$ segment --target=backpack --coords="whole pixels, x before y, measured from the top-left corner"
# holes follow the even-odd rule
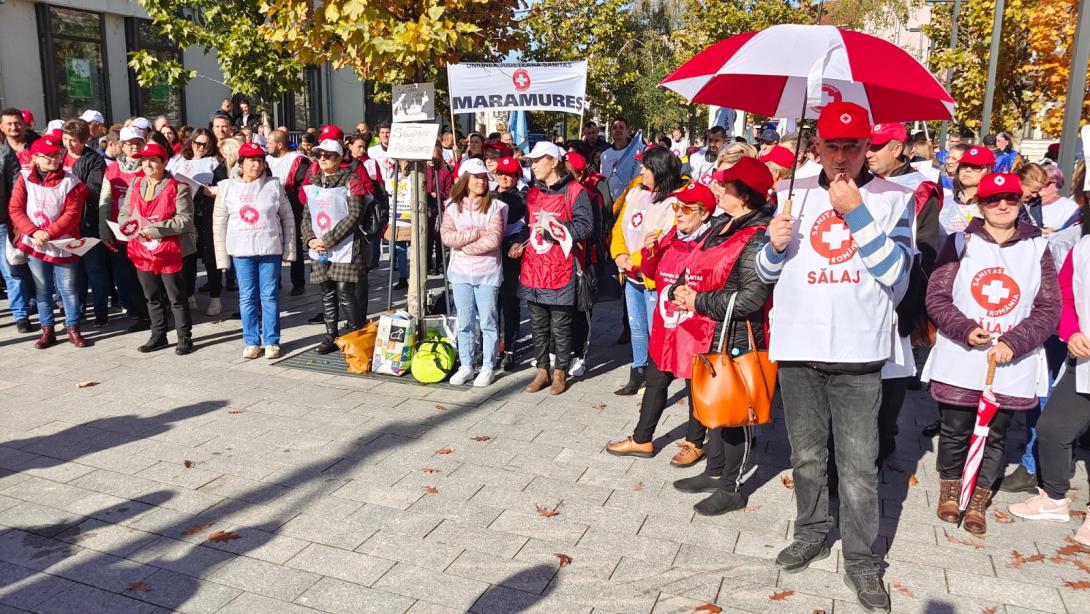
[[[443,338],[435,337],[429,337],[422,341],[416,346],[411,363],[411,373],[418,382],[425,384],[438,383],[443,381],[454,372],[457,359],[455,349],[449,341]]]

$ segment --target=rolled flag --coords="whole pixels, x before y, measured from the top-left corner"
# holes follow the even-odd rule
[[[971,437],[965,465],[963,469],[959,499],[959,508],[962,512],[967,508],[975,488],[988,436],[990,432],[989,424],[997,412],[998,404],[992,389],[992,385],[996,371],[997,366],[994,358],[990,357],[984,388],[978,402],[977,417]]]
[[[48,241],[50,245],[81,257],[87,253],[98,244],[101,243],[99,239],[91,237],[84,237],[86,238],[66,239]]]

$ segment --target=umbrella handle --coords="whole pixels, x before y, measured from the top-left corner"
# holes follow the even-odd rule
[[[989,356],[988,363],[988,370],[986,376],[985,386],[991,387],[993,382],[997,367],[996,361],[994,356]]]
[[[785,215],[789,216],[792,215],[792,211],[793,199],[788,199],[784,201],[784,205],[781,211],[781,215]]]

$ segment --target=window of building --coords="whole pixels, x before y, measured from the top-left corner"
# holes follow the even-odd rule
[[[37,4],[36,8],[39,33],[44,92],[48,116],[52,118],[76,118],[88,109],[98,110],[110,119],[111,113],[105,48],[103,42],[106,36],[104,14],[43,4]]]
[[[157,84],[147,88],[140,87],[137,81],[135,72],[129,69],[129,80],[130,100],[134,115],[152,118],[162,115],[168,116],[173,126],[186,123],[184,89],[179,87],[172,87],[165,83]],[[176,60],[182,63],[182,54],[179,49],[157,31],[150,20],[133,18],[127,18],[126,23],[126,41],[129,54],[143,49],[163,60]]]

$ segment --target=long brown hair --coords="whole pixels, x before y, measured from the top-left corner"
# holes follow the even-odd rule
[[[468,186],[469,179],[472,175],[466,173],[459,178],[454,184],[450,193],[450,198],[456,205],[460,214],[462,211],[462,204],[466,197],[470,197]],[[490,207],[492,198],[491,192],[486,189],[485,195],[481,196],[477,208],[477,212],[482,213],[487,213]]]

